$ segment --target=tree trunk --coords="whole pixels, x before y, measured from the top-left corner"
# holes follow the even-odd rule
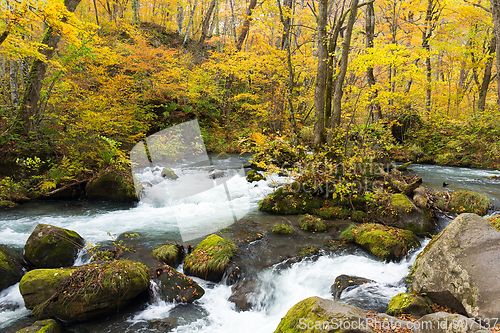
[[[203,22],[200,40],[198,41],[199,46],[198,47],[200,48],[204,42],[208,34],[210,23],[211,17],[217,2],[217,0],[212,0],[210,4],[206,15]]]
[[[27,135],[34,130],[39,109],[38,104],[42,87],[42,82],[45,77],[47,69],[47,62],[36,59],[32,63],[29,74],[27,78],[25,91],[24,91],[17,118],[22,124],[22,132]],[[56,48],[60,40],[61,36],[54,32],[53,28],[49,26],[41,42],[47,47],[38,51],[46,57],[45,61],[49,61],[53,57]],[[74,12],[81,0],[65,0],[64,3],[69,12]],[[66,22],[67,18],[63,17],[61,21]]]
[[[18,69],[17,62],[11,58],[10,63],[10,67],[9,74],[10,80],[11,100],[13,105],[17,107],[19,104],[19,92],[18,77],[17,72],[18,74]]]
[[[348,61],[352,33],[357,14],[358,4],[359,0],[352,0],[351,5],[349,18],[345,33],[340,66],[339,73],[335,82],[335,87],[333,101],[333,113],[330,122],[330,130],[328,134],[328,143],[331,147],[333,143],[333,130],[340,125],[341,119],[341,113],[343,89],[343,85],[346,73],[347,73]]]
[[[500,0],[491,0],[491,7],[492,17],[494,28],[494,33],[496,41],[496,61],[497,73],[500,73]],[[500,75],[497,74],[497,86],[498,104],[500,104]]]
[[[194,0],[194,4],[191,12],[188,24],[184,38],[183,45],[184,46],[187,41],[193,22],[196,9],[198,0]]]
[[[131,4],[133,15],[133,23],[134,25],[138,25],[140,23],[139,16],[140,4],[140,0],[131,0]]]
[[[378,94],[378,90],[372,88],[376,83],[373,66],[372,67],[367,68],[367,79],[370,90],[369,103],[369,114],[375,123],[382,118],[382,114],[380,104],[377,102],[374,103],[373,100],[377,98]],[[375,25],[375,15],[373,2],[368,4],[367,3],[366,18],[366,22],[365,26],[366,30],[366,48],[369,49],[374,47]]]
[[[324,142],[325,122],[324,124],[325,110],[325,102],[326,82],[327,68],[328,64],[327,61],[328,57],[326,27],[327,23],[328,0],[319,0],[317,19],[317,49],[318,59],[316,81],[315,92],[314,99],[315,97],[316,120],[314,128],[314,135],[315,137],[314,144],[318,146],[322,145]]]
[[[183,9],[182,4],[179,0],[179,2],[177,2],[177,15],[176,19],[177,23],[177,30],[180,36],[181,35],[183,34],[183,30],[184,12],[184,7]]]
[[[490,42],[489,47],[486,53],[487,63],[486,61],[484,72],[483,79],[482,81],[478,99],[478,111],[482,113],[485,109],[487,93],[491,81],[492,73],[492,69],[495,55],[496,43],[496,39],[497,38],[493,37]]]

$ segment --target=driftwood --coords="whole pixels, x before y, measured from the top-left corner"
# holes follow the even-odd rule
[[[85,195],[85,189],[86,185],[89,181],[89,179],[81,181],[79,181],[62,187],[58,189],[52,191],[44,195],[42,199],[76,199],[81,196]]]
[[[403,193],[407,196],[411,197],[413,193],[422,183],[422,178],[420,177],[413,182],[409,184],[404,188]]]

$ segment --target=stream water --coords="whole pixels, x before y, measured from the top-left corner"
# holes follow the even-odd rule
[[[109,244],[123,233],[140,233],[134,245],[148,250],[167,241],[196,244],[204,235],[221,229],[241,218],[257,230],[264,230],[277,221],[294,217],[272,216],[258,212],[258,202],[273,190],[273,184],[287,181],[283,176],[247,184],[239,167],[247,161],[248,157],[233,156],[226,160],[218,160],[212,156],[209,164],[191,167],[181,165],[173,169],[180,177],[175,183],[161,178],[161,169],[146,169],[138,178],[149,185],[141,203],[132,206],[105,202],[36,202],[0,212],[0,243],[21,249],[35,226],[41,222],[77,231],[90,244]],[[65,329],[69,332],[153,332],[162,331],[187,332],[273,332],[281,319],[294,304],[310,296],[318,296],[331,299],[330,287],[338,275],[345,274],[367,278],[376,281],[344,293],[340,301],[367,309],[384,311],[391,297],[405,290],[404,280],[418,252],[412,253],[410,257],[398,263],[384,263],[360,251],[348,251],[343,253],[325,253],[314,258],[288,264],[261,265],[256,274],[258,287],[251,297],[255,305],[252,310],[239,312],[233,303],[228,301],[231,291],[231,286],[194,279],[206,290],[206,294],[193,304],[178,304],[166,303],[153,296],[136,302],[123,311],[104,320],[68,325]],[[423,165],[411,165],[412,170],[423,177],[425,187],[441,188],[444,181],[450,190],[466,189],[489,195],[495,207],[500,207],[500,179],[487,177],[500,176],[500,172],[496,171]],[[35,321],[25,306],[16,284],[0,293],[0,332],[14,332]],[[213,183],[203,191],[192,191],[192,187],[208,179]],[[90,256],[82,254],[76,264],[84,264]],[[161,193],[169,190],[178,195],[162,198]],[[271,256],[276,254],[279,248],[267,248]],[[261,244],[264,240],[256,240],[248,246]],[[218,170],[223,170],[218,176],[210,178]],[[303,237],[303,245],[308,245],[308,239]],[[421,240],[424,247],[428,240]],[[293,244],[281,244],[282,248]]]

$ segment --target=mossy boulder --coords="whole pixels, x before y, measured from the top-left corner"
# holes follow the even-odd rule
[[[362,222],[368,219],[368,214],[362,211],[354,211],[351,215],[351,220],[355,222]]]
[[[172,267],[176,267],[180,262],[181,264],[184,254],[184,249],[182,245],[172,244],[167,244],[156,248],[152,251],[152,255],[164,263]]]
[[[14,251],[9,248],[4,246],[0,246],[0,291],[10,286],[15,284],[20,281],[24,273],[23,272],[21,264],[21,259]]]
[[[317,297],[310,297],[294,305],[281,320],[277,328],[273,333],[297,333],[301,332],[305,333],[322,332],[374,332],[367,324],[366,311],[356,307],[338,302]],[[345,328],[349,325],[349,330]]]
[[[21,280],[19,288],[24,300],[26,308],[31,309],[37,319],[52,317],[67,321],[83,321],[101,317],[114,313],[125,306],[132,299],[147,289],[149,284],[149,268],[143,264],[127,260],[117,260],[98,264],[90,264],[78,268],[44,269],[38,269],[28,272]]]
[[[317,217],[307,214],[305,214],[299,218],[300,228],[303,230],[314,232],[324,232],[328,230],[328,226],[326,224],[321,218]]]
[[[179,178],[177,174],[170,168],[169,168],[166,167],[162,169],[161,176],[164,178],[172,180],[175,180]]]
[[[402,314],[408,314],[417,319],[425,315],[433,312],[425,298],[415,294],[407,293],[400,293],[391,299],[386,313],[393,316],[398,316]]]
[[[229,155],[225,152],[220,152],[217,156],[218,159],[228,159],[229,157]]]
[[[285,235],[293,234],[294,232],[291,226],[282,223],[280,224],[276,224],[273,226],[272,233],[278,234]]]
[[[400,260],[403,256],[407,255],[409,250],[420,245],[420,243],[416,235],[410,231],[374,223],[366,223],[360,226],[352,225],[342,232],[340,236],[343,241],[354,242],[360,245],[382,260]]]
[[[79,234],[74,231],[45,224],[38,224],[28,239],[23,249],[24,259],[37,268],[51,268],[72,266],[77,256],[79,250],[84,247],[85,241]]]
[[[246,180],[249,182],[254,182],[259,181],[264,179],[264,175],[263,177],[261,174],[254,170],[249,170],[246,176]]]
[[[475,192],[467,191],[459,191],[452,193],[450,201],[448,205],[449,210],[458,214],[465,213],[473,213],[482,216],[486,215],[487,211],[491,204],[490,200],[484,195]]]
[[[191,279],[167,265],[165,265],[156,269],[156,277],[155,277],[163,299],[169,302],[190,303],[202,297],[205,293],[204,289]]]
[[[500,256],[500,232],[493,227],[483,218],[475,214],[468,213],[460,215],[451,222],[442,232],[432,239],[416,259],[409,277],[411,285],[414,291],[420,294],[424,294],[437,304],[449,306],[452,310],[469,317],[492,318],[500,318],[500,279],[500,266],[497,261]]]
[[[17,333],[61,333],[62,331],[61,326],[56,320],[52,319],[48,319],[44,320],[36,321],[32,326],[26,327],[16,332]]]
[[[197,246],[192,253],[185,258],[183,268],[186,275],[192,275],[207,280],[217,282],[221,281],[225,271],[229,265],[230,261],[237,252],[237,248],[232,241],[222,238],[216,235],[210,235]]]
[[[138,201],[137,195],[136,193],[132,176],[130,172],[110,170],[112,171],[106,171],[96,178],[88,182],[86,186],[86,196],[92,199],[126,202],[131,202]]]
[[[325,219],[346,220],[353,217],[352,216],[353,214],[350,209],[340,206],[325,206],[321,208],[314,210],[314,214],[319,216]]]
[[[343,291],[354,289],[354,288],[364,284],[372,283],[375,281],[368,279],[364,278],[355,276],[343,275],[339,275],[335,280],[330,289],[332,295],[335,299],[339,299]]]
[[[282,187],[271,193],[259,203],[259,210],[265,212],[284,215],[295,215],[299,214],[312,213],[323,206],[324,199],[312,196],[310,193],[293,191],[293,184],[291,189],[289,189]]]
[[[487,220],[496,230],[500,231],[500,215],[493,215],[495,216],[488,217]]]
[[[386,193],[381,193],[375,195],[373,200],[368,204],[369,208],[369,215],[371,219],[382,224],[412,231],[418,235],[426,235],[435,228],[434,219],[432,213],[425,208],[418,208],[405,194],[401,193],[392,194]]]

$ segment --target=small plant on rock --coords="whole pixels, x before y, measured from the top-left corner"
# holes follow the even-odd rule
[[[324,232],[328,230],[327,226],[322,219],[308,214],[304,214],[299,220],[301,229],[303,230],[316,232]]]

